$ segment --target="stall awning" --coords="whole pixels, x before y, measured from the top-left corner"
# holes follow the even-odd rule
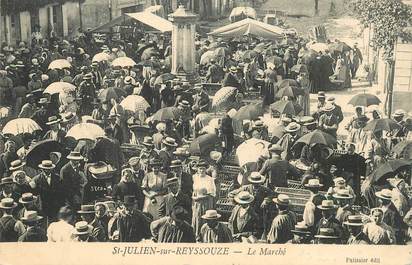
[[[116,18],[111,21],[96,28],[91,31],[94,32],[109,32],[112,27],[121,25],[123,23],[132,19],[136,21],[140,22],[153,28],[163,33],[172,31],[172,23],[169,21],[150,12],[146,12],[130,13],[126,13]]]
[[[246,19],[224,26],[213,31],[209,33],[209,35],[219,37],[237,37],[251,35],[258,37],[270,39],[280,39],[284,37],[284,31],[282,28],[261,22],[250,18],[246,18]]]

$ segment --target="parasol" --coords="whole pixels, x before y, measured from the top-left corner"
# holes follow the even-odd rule
[[[59,93],[63,93],[72,92],[76,90],[76,86],[75,86],[72,84],[65,82],[55,82],[51,84],[43,91],[43,94],[47,94],[46,93],[51,95]]]
[[[220,140],[216,134],[206,134],[198,137],[193,140],[190,145],[189,150],[189,151],[192,155],[196,155],[200,156],[205,155],[209,155],[210,151],[215,150],[216,150],[216,144],[220,144]]]
[[[157,77],[154,83],[154,85],[160,85],[166,83],[166,82],[174,79],[175,77],[176,76],[170,73],[165,73]]]
[[[400,142],[393,147],[392,151],[399,156],[403,156],[405,153],[408,154],[407,157],[412,158],[412,140],[405,140],[401,142]]]
[[[372,182],[375,182],[385,176],[389,176],[390,177],[398,173],[396,172],[406,167],[411,166],[411,162],[406,160],[400,159],[395,159],[393,160],[389,160],[386,162],[377,167],[377,168],[372,174]]]
[[[149,121],[158,121],[175,120],[179,119],[181,116],[182,115],[181,110],[176,107],[164,107],[166,108],[159,109],[155,114],[148,118]]]
[[[305,135],[300,138],[295,142],[298,143],[303,143],[307,145],[320,144],[326,145],[327,146],[331,146],[337,143],[337,142],[336,138],[331,135],[318,129]]]
[[[285,114],[294,116],[297,115],[303,110],[302,107],[297,104],[295,104],[290,101],[280,100],[270,105],[272,111],[275,111],[279,113],[280,114]]]
[[[269,156],[268,149],[268,147],[271,143],[263,140],[257,139],[252,138],[252,139],[247,140],[241,144],[239,146],[236,150],[236,154],[239,164],[241,167],[246,164],[250,162],[258,162],[259,158],[262,156]]]
[[[159,52],[153,47],[151,47],[146,49],[142,52],[141,59],[142,61],[147,60],[148,60],[153,56],[159,56]]]
[[[231,87],[227,86],[229,87],[224,87],[218,90],[215,94],[213,98],[212,104],[212,108],[217,109],[225,106],[225,104],[232,103],[231,101],[233,101],[236,93],[237,89],[236,87]]]
[[[118,66],[119,67],[132,67],[136,65],[135,61],[132,59],[128,57],[120,57],[113,60],[112,65],[114,67]]]
[[[104,137],[105,133],[103,129],[99,126],[95,124],[91,123],[81,123],[73,126],[67,133],[66,137],[71,137],[77,140],[87,139],[91,140],[95,140],[100,137]]]
[[[214,51],[205,51],[207,52],[203,53],[200,59],[200,65],[206,65],[210,63],[210,60],[215,58],[216,57],[214,53]]]
[[[233,118],[239,120],[254,120],[259,118],[259,117],[264,115],[264,111],[263,104],[261,103],[252,103],[254,104],[249,104],[241,107],[236,113]]]
[[[304,93],[304,92],[301,88],[293,86],[288,85],[278,89],[280,90],[276,93],[275,98],[282,98],[284,97],[295,98],[299,95],[303,95]]]
[[[370,131],[374,132],[383,131],[391,131],[402,128],[401,127],[401,126],[393,120],[388,118],[383,118],[379,119],[375,119],[367,123],[367,124],[364,128],[365,131]]]
[[[150,105],[142,96],[136,95],[130,95],[123,99],[123,101],[119,104],[126,110],[128,110],[132,112],[146,111],[150,106]]]
[[[33,120],[29,118],[18,118],[10,121],[4,126],[2,130],[3,134],[7,134],[16,135],[24,133],[30,133],[30,134],[38,130],[41,130],[41,127]]]
[[[378,105],[382,102],[381,101],[376,95],[365,93],[360,94],[356,95],[347,103],[354,106],[362,106],[367,107],[373,105]]]
[[[71,66],[70,62],[65,59],[58,59],[53,61],[49,64],[49,65],[48,69],[59,69],[70,68]]]
[[[104,52],[100,52],[102,53],[99,53],[93,56],[92,61],[92,62],[96,62],[109,61],[110,57],[110,55]]]
[[[50,153],[53,152],[58,152],[62,154],[63,156],[67,155],[63,146],[58,142],[54,140],[46,140],[40,141],[33,145],[29,150],[27,154],[26,159],[27,165],[33,168],[37,168],[40,163],[44,160],[50,160]]]
[[[109,101],[112,99],[118,99],[123,96],[125,96],[127,95],[125,91],[119,88],[106,88],[99,93],[98,97],[101,102],[104,102]]]

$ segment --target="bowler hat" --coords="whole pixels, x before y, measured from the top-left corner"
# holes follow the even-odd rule
[[[212,209],[211,210],[207,210],[204,215],[200,216],[203,218],[201,219],[212,220],[216,220],[220,218],[221,216],[216,210]]]
[[[3,198],[0,202],[0,209],[12,209],[16,207],[17,207],[17,202],[16,204],[12,198]]]
[[[77,211],[80,214],[94,214],[95,212],[95,210],[94,205],[81,205],[81,209]]]

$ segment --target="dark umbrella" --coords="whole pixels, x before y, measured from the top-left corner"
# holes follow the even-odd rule
[[[109,101],[112,99],[118,99],[123,96],[125,96],[127,95],[125,91],[119,88],[108,88],[99,93],[98,97],[101,102]]]
[[[336,138],[329,134],[318,129],[305,135],[300,138],[295,142],[298,143],[303,143],[308,145],[317,144],[322,144],[327,146],[331,146],[337,143],[337,142]]]
[[[400,125],[391,119],[387,118],[382,118],[380,119],[376,119],[369,122],[364,128],[365,131],[371,131],[375,132],[382,131],[392,131],[398,129],[402,128],[401,127]]]
[[[257,119],[264,114],[264,110],[262,104],[263,103],[256,103],[252,104],[249,104],[242,107],[237,111],[233,118],[239,120],[253,120]]]
[[[176,107],[167,107],[160,109],[153,115],[149,118],[152,121],[161,121],[172,120],[176,120],[180,118],[182,114],[180,110]]]
[[[152,47],[150,48],[145,49],[142,53],[141,58],[142,61],[147,60],[148,60],[153,56],[159,56],[159,51]]]
[[[399,156],[401,156],[405,153],[408,153],[410,158],[412,154],[412,140],[405,140],[401,142],[400,142],[393,147],[392,151]]]
[[[381,100],[376,96],[372,94],[364,93],[363,94],[359,94],[354,96],[348,103],[354,106],[362,106],[367,107],[373,105],[379,105],[381,102]]]
[[[406,160],[400,159],[397,159],[393,160],[389,160],[379,166],[378,167],[372,174],[372,181],[375,182],[381,179],[382,177],[395,175],[399,170],[409,166],[411,166],[411,162]]]
[[[341,53],[352,50],[351,49],[351,47],[347,44],[344,42],[339,42],[337,43],[333,43],[329,45],[329,48],[331,52],[339,52]]]
[[[30,149],[27,154],[26,159],[27,165],[33,168],[37,168],[38,165],[44,160],[50,160],[50,153],[53,152],[57,152],[62,153],[63,156],[67,154],[64,148],[59,142],[52,140],[44,140],[38,142],[32,147]]]
[[[205,155],[209,155],[210,151],[217,149],[215,148],[216,144],[220,143],[220,141],[217,135],[215,134],[206,134],[198,137],[194,139],[191,143],[189,148],[189,152],[193,155],[199,155],[197,156]]]
[[[165,82],[173,80],[175,77],[176,76],[170,73],[165,73],[157,77],[154,83],[154,85],[160,85],[165,83]]]
[[[295,98],[299,95],[303,95],[303,91],[301,88],[293,86],[288,85],[279,89],[275,96],[277,98],[282,98],[286,96]]]
[[[280,113],[281,114],[293,115],[297,115],[299,113],[303,110],[302,107],[297,104],[295,104],[290,101],[280,100],[270,105],[272,111],[276,111]]]

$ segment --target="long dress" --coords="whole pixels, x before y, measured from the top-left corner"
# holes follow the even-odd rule
[[[167,176],[160,172],[156,175],[152,172],[147,173],[142,180],[142,188],[148,192],[156,194],[154,198],[157,200],[154,204],[149,197],[145,197],[143,211],[149,213],[153,217],[153,221],[159,219],[159,207],[162,202],[164,198],[163,194],[167,187],[166,184]]]
[[[216,188],[215,183],[213,178],[207,175],[201,177],[199,174],[193,175],[193,197],[196,198],[199,194],[203,193],[199,191],[205,188],[208,195],[202,199],[198,200],[193,200],[192,207],[192,226],[194,230],[197,239],[200,234],[200,230],[203,224],[205,223],[201,216],[204,215],[207,210],[214,208],[214,198],[216,195]]]
[[[351,79],[349,66],[347,64],[344,59],[338,59],[337,61],[334,75],[336,76],[337,80],[341,80],[344,81],[342,87],[343,88],[350,88],[351,86]]]

